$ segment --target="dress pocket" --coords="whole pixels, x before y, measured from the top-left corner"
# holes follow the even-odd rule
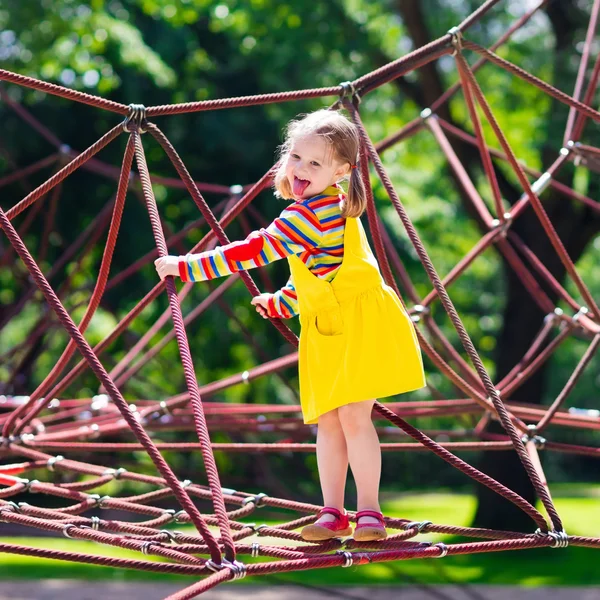
[[[319,312],[315,318],[315,329],[320,336],[329,337],[334,337],[342,335],[344,331],[342,314],[339,305],[338,307]]]

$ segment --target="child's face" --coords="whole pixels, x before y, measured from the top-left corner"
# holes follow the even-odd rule
[[[331,147],[323,137],[314,134],[297,139],[293,141],[286,162],[286,174],[295,199],[299,200],[309,198],[319,194],[329,186],[334,184],[338,181],[348,172],[350,165],[339,161],[335,157]]]

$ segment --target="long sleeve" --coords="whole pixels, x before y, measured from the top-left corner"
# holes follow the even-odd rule
[[[301,203],[295,203],[286,209],[267,228],[251,233],[244,241],[234,242],[225,246],[219,246],[209,251],[181,256],[178,265],[180,278],[185,281],[204,281],[231,274],[238,271],[259,267],[294,254],[299,254],[309,249],[319,247],[323,236],[323,231],[320,221],[311,208]]]
[[[270,317],[290,318],[299,314],[298,298],[291,276],[286,286],[281,289],[272,295],[268,303],[268,313]]]

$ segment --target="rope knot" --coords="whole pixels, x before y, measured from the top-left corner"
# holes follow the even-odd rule
[[[127,116],[123,122],[123,130],[130,133],[136,131],[141,134],[145,132],[144,124],[147,124],[146,107],[142,104],[130,104],[128,107],[129,111]],[[130,128],[132,124],[134,128]]]

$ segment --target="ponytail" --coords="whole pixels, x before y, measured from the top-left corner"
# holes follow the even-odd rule
[[[347,218],[357,218],[362,215],[366,208],[366,191],[362,177],[358,167],[353,167],[350,171],[348,190],[344,204],[341,213],[342,217]]]

